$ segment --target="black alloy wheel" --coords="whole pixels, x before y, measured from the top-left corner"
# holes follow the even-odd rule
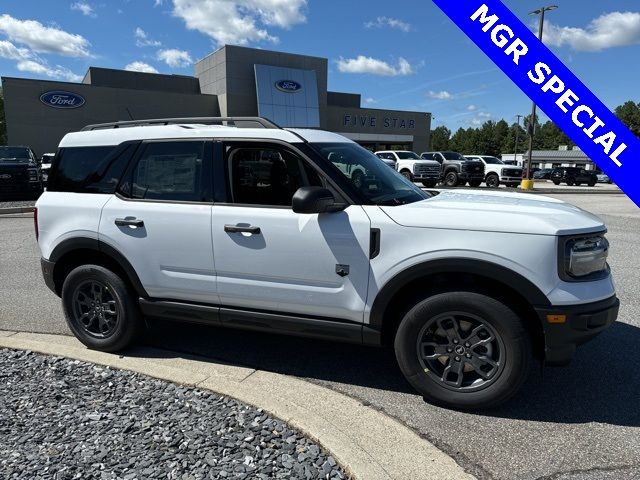
[[[459,183],[459,179],[457,173],[454,171],[450,171],[445,175],[444,184],[448,187],[454,187],[458,185]]]
[[[494,188],[498,188],[500,184],[500,182],[499,177],[495,174],[488,174],[486,178],[486,183],[487,187]]]
[[[88,335],[98,338],[107,338],[115,332],[118,321],[118,308],[114,297],[108,286],[97,280],[88,280],[81,283],[76,287],[72,297],[73,304],[72,311],[77,324],[81,326]]]

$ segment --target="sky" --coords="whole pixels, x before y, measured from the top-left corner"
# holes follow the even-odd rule
[[[435,126],[444,125],[453,130],[478,126],[488,120],[515,121],[516,114],[528,115],[532,102],[430,1],[327,0],[0,0],[0,76],[49,79],[79,82],[90,66],[193,75],[195,62],[226,43],[329,58],[329,90],[360,93],[364,107],[432,112]],[[640,101],[640,2],[636,0],[555,0],[560,8],[547,14],[545,44],[611,109],[628,100]],[[537,19],[527,13],[541,6],[540,0],[502,0],[520,18],[537,31]]]

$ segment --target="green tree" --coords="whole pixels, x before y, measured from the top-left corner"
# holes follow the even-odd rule
[[[6,145],[7,143],[6,127],[6,123],[4,107],[4,100],[3,91],[0,87],[0,145]]]
[[[430,149],[433,151],[444,151],[449,150],[450,146],[451,132],[447,127],[443,126],[439,126],[431,131],[431,145]]]
[[[619,106],[615,109],[615,113],[618,117],[636,136],[640,137],[640,103],[636,103],[632,101],[627,101],[627,102]]]

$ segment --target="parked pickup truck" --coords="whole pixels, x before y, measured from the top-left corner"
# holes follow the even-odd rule
[[[488,187],[493,188],[497,188],[502,183],[513,188],[517,187],[521,181],[523,170],[521,167],[506,164],[501,160],[493,156],[481,155],[465,155],[467,159],[481,161],[485,166],[485,182]]]
[[[389,158],[391,155],[396,161],[396,170],[412,182],[420,181],[425,187],[435,187],[441,176],[441,167],[440,163],[432,160],[423,160],[417,153],[410,151],[380,151],[374,153],[380,158]]]
[[[421,158],[427,160],[434,160],[442,165],[441,175],[441,179],[446,186],[450,187],[466,185],[467,181],[471,187],[478,187],[484,180],[484,165],[482,162],[468,159],[459,153],[450,151],[444,151],[442,152],[425,152],[421,154]]]
[[[23,146],[0,146],[0,197],[17,196],[28,196],[38,195],[43,191],[40,168],[34,153],[29,147]]]

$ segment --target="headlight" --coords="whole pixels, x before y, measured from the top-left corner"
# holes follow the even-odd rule
[[[561,276],[565,280],[571,281],[590,280],[594,280],[606,276],[609,272],[607,261],[609,247],[609,243],[603,234],[566,238],[560,240],[563,247],[560,252],[563,256]]]

